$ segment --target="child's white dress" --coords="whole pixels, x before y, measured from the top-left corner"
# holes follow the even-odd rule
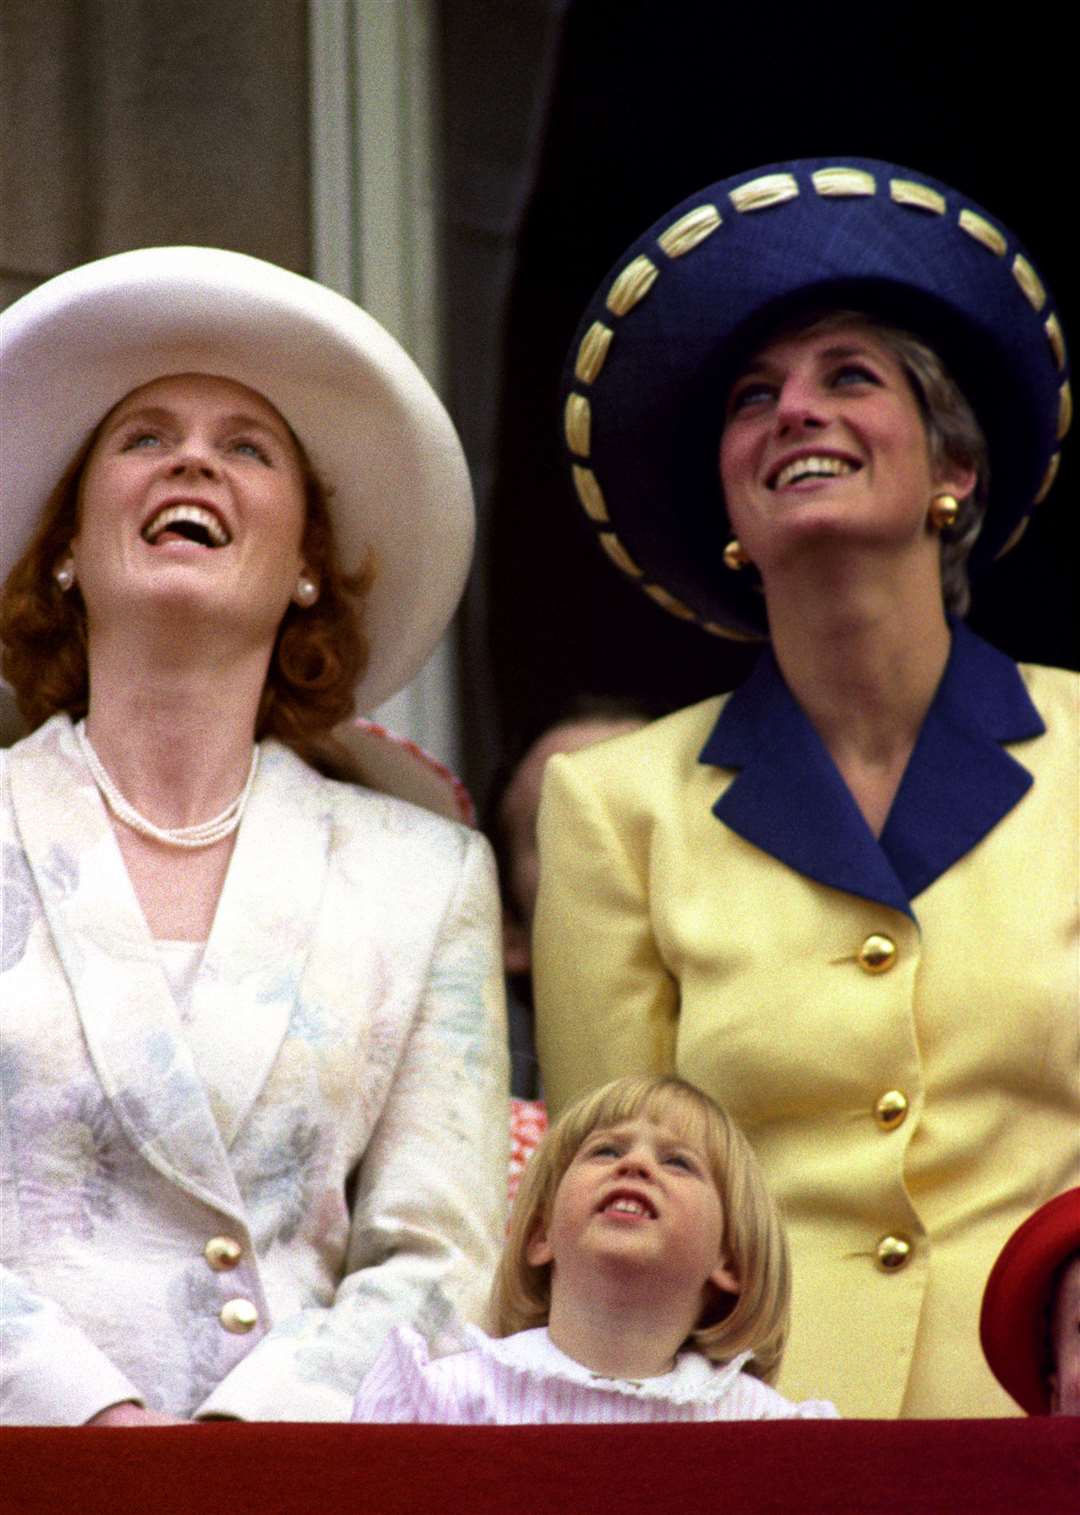
[[[425,1340],[412,1328],[395,1329],[362,1384],[354,1404],[353,1421],[461,1424],[610,1423],[731,1420],[783,1418],[838,1418],[832,1403],[814,1399],[795,1404],[743,1369],[752,1354],[746,1352],[721,1365],[692,1350],[680,1353],[670,1373],[638,1381],[607,1378],[594,1374],[559,1350],[542,1327],[496,1340],[474,1327],[466,1327],[469,1349],[431,1360]]]

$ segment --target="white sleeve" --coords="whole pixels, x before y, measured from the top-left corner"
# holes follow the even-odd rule
[[[478,833],[466,837],[457,889],[443,918],[420,1003],[387,1100],[362,1161],[353,1207],[345,1275],[329,1308],[310,1308],[277,1323],[196,1410],[196,1416],[225,1416],[249,1420],[348,1420],[355,1392],[395,1324],[416,1323],[430,1336],[453,1316],[474,1321],[482,1314],[505,1228],[509,1140],[507,1047],[497,894],[489,845]]]
[[[55,1302],[29,1289],[11,1269],[0,1269],[0,1425],[72,1426],[82,1424],[107,1406],[127,1400],[145,1404],[140,1391]]]

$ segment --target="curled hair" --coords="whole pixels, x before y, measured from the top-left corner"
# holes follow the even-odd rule
[[[722,1252],[740,1284],[737,1297],[718,1292],[685,1344],[715,1361],[725,1361],[748,1349],[754,1354],[746,1369],[770,1384],[778,1374],[788,1329],[790,1302],[790,1267],[787,1243],[780,1216],[749,1143],[732,1119],[704,1093],[679,1078],[630,1074],[589,1093],[570,1106],[550,1130],[524,1170],[511,1217],[508,1239],[495,1276],[489,1308],[489,1325],[494,1336],[505,1336],[548,1323],[551,1303],[552,1264],[530,1264],[526,1250],[538,1224],[549,1224],[558,1185],[590,1133],[639,1117],[671,1127],[704,1153],[721,1201],[723,1220]]]
[[[936,471],[951,466],[974,469],[976,477],[972,490],[960,500],[957,521],[940,535],[940,549],[942,591],[946,610],[959,617],[965,616],[971,604],[967,560],[983,526],[987,506],[990,477],[987,441],[971,406],[935,351],[917,336],[869,317],[866,322],[899,360],[918,401],[926,427],[931,462]]]
[[[77,584],[64,594],[54,579],[54,571],[77,534],[79,482],[94,438],[82,448],[49,497],[31,539],[10,572],[0,595],[0,670],[14,692],[18,709],[30,731],[60,711],[68,711],[75,720],[86,714],[88,699],[88,673],[85,607]]]
[[[314,472],[300,443],[294,437],[304,478],[305,520],[301,548],[302,559],[319,584],[319,599],[306,611],[290,603],[278,630],[258,711],[255,737],[274,736],[314,762],[326,749],[325,734],[353,713],[356,687],[368,663],[369,649],[362,625],[362,607],[375,573],[370,557],[355,573],[345,573],[338,564],[328,503],[329,493]],[[54,571],[80,530],[80,485],[85,464],[98,434],[95,430],[51,494],[30,541],[9,574],[0,597],[0,635],[3,676],[12,687],[21,716],[31,731],[61,711],[77,720],[86,714],[89,694],[86,610],[77,584],[64,593],[55,582]]]
[[[375,577],[375,565],[370,552],[355,573],[345,573],[338,564],[328,500],[331,492],[318,480],[298,442],[305,483],[305,523],[301,546],[302,560],[319,585],[319,599],[307,610],[290,602],[278,631],[257,718],[256,737],[274,736],[314,762],[326,747],[317,740],[355,712],[355,691],[369,660],[369,645],[362,626],[362,607]]]

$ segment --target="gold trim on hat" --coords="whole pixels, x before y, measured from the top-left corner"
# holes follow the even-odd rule
[[[1061,456],[1059,451],[1055,451],[1051,458],[1033,503],[1037,506],[1043,502],[1053,486],[1059,470]]]
[[[610,519],[599,483],[593,471],[575,463],[572,467],[573,482],[580,503],[589,517],[595,522],[608,523]]]
[[[1073,411],[1072,397],[1070,384],[1067,380],[1061,387],[1059,393],[1059,405],[1057,434],[1057,440],[1062,440],[1070,429]]]
[[[768,640],[764,633],[747,632],[714,622],[698,622],[702,629],[709,634],[736,642],[752,644]]]
[[[1063,370],[1066,362],[1066,349],[1063,331],[1059,320],[1056,314],[1051,314],[1043,325],[1059,370]]]
[[[916,181],[895,178],[890,180],[890,197],[895,203],[942,215],[946,212],[946,199],[941,193],[930,186]]]
[[[641,586],[644,591],[655,603],[684,621],[694,621],[698,619],[696,613],[660,585],[653,583],[648,583]]]
[[[996,255],[1003,256],[1007,247],[1007,239],[999,229],[985,218],[968,208],[960,210],[958,222],[961,229]]]
[[[1041,310],[1046,301],[1046,291],[1033,266],[1023,255],[1017,253],[1012,265],[1013,275],[1036,312]]]
[[[574,365],[574,377],[584,383],[592,383],[600,372],[615,333],[601,321],[595,321],[582,338],[582,344],[577,350],[577,361]]]
[[[643,577],[642,571],[634,561],[614,532],[603,531],[597,534],[601,545],[618,568],[631,577],[639,580]]]
[[[816,192],[823,197],[873,196],[876,192],[876,178],[871,174],[864,170],[840,166],[835,166],[814,171],[811,177]]]
[[[590,454],[591,430],[591,408],[588,398],[571,391],[567,398],[564,413],[564,424],[566,441],[570,451],[579,456],[587,458]]]
[[[738,187],[729,192],[729,199],[736,210],[741,213],[752,212],[790,201],[799,195],[799,186],[794,176],[786,172],[761,176]]]
[[[667,255],[673,259],[683,256],[709,237],[723,222],[716,205],[708,203],[697,207],[680,218],[658,238],[658,244]]]
[[[574,462],[571,475],[578,499],[590,521],[604,528],[596,532],[601,546],[613,563],[665,611],[731,642],[752,644],[767,639],[767,634],[739,629],[703,618],[659,583],[645,581],[645,573],[610,527],[611,521],[602,489],[593,468]],[[672,223],[657,238],[657,246],[669,259],[679,259],[706,241],[724,222],[717,204],[699,204]],[[784,204],[801,194],[795,174],[780,172],[761,175],[728,191],[729,202],[740,215]],[[643,253],[632,259],[614,278],[606,295],[605,306],[617,319],[626,316],[649,293],[661,269]],[[834,164],[811,172],[813,191],[823,198],[872,197],[878,193],[878,179],[867,170]],[[573,372],[578,383],[591,386],[602,373],[615,333],[604,321],[594,320],[580,341]],[[894,204],[943,217],[949,208],[946,195],[930,185],[913,179],[889,178],[889,197]],[[587,396],[573,391],[564,402],[564,429],[569,450],[581,459],[591,457],[591,406]],[[980,213],[966,206],[959,209],[956,225],[995,257],[1004,258],[1008,250],[1008,234]],[[1018,252],[1011,262],[1012,275],[1035,312],[1040,314],[1047,301],[1047,292],[1030,261]],[[1066,344],[1059,318],[1052,312],[1042,325],[1059,373],[1066,368]],[[1066,436],[1072,421],[1072,390],[1066,380],[1059,389],[1057,439]],[[1059,470],[1060,452],[1053,453],[1033,504],[1039,505],[1050,492]],[[1020,542],[1031,520],[1025,515],[995,556],[1002,558]]]
[[[594,321],[581,341],[574,370],[576,378],[582,383],[592,384],[600,372],[606,357],[614,332],[600,321]]]
[[[999,560],[1016,546],[1024,535],[1030,523],[1030,516],[1025,516],[1018,524],[999,551],[995,555],[995,561]]]
[[[624,316],[648,293],[659,272],[657,267],[646,255],[639,255],[621,271],[611,286],[606,301],[607,308],[618,317]]]

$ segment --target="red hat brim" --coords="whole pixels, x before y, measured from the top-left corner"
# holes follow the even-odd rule
[[[1080,1250],[1080,1187],[1069,1190],[1044,1205],[1014,1232],[997,1258],[984,1290],[980,1323],[981,1342],[987,1362],[1004,1389],[1030,1414],[1050,1414],[1050,1393],[1044,1374],[1048,1308],[1055,1273],[1073,1252]]]

